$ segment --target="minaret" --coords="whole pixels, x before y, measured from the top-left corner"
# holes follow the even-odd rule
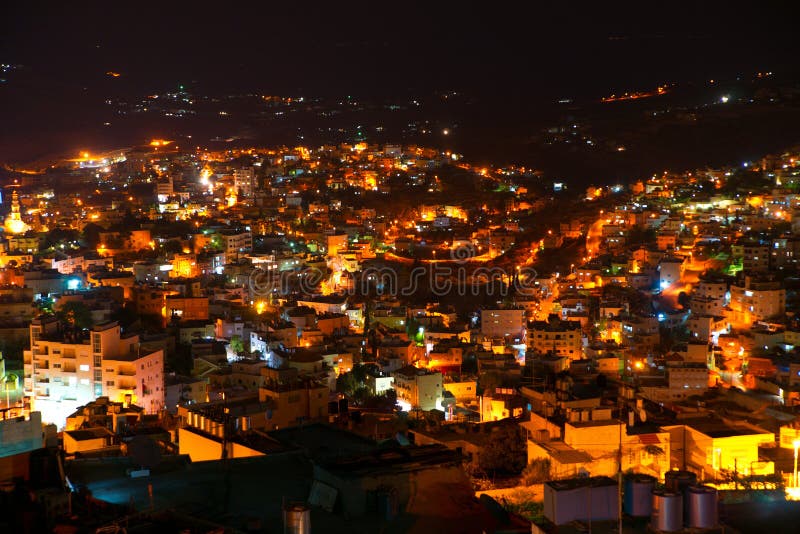
[[[16,188],[12,193],[12,209],[11,216],[12,220],[21,220],[20,209],[18,194]]]
[[[6,217],[4,225],[6,232],[13,234],[21,234],[26,232],[31,228],[22,220],[21,215],[18,194],[17,190],[15,189],[12,194],[12,200],[11,211],[7,217]]]

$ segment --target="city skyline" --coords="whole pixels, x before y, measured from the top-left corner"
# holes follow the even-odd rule
[[[0,46],[0,469],[0,532],[421,532],[725,532],[789,531],[800,516],[800,86],[792,17],[778,4],[560,5],[367,4],[151,5],[124,3],[3,6]]]

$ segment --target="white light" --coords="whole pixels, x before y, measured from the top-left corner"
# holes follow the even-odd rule
[[[729,97],[728,95],[724,95],[720,98],[720,102],[723,103],[723,104],[728,102],[729,101]]]

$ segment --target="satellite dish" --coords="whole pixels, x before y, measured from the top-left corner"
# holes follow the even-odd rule
[[[145,468],[149,469],[158,465],[161,460],[161,451],[157,443],[153,440],[146,436],[140,435],[136,435],[128,444],[128,454],[136,463]]]

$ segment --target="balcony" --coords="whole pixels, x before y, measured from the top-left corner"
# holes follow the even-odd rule
[[[119,389],[131,390],[135,390],[137,386],[136,385],[135,381],[125,380],[119,379],[118,381],[117,379],[116,387]]]

